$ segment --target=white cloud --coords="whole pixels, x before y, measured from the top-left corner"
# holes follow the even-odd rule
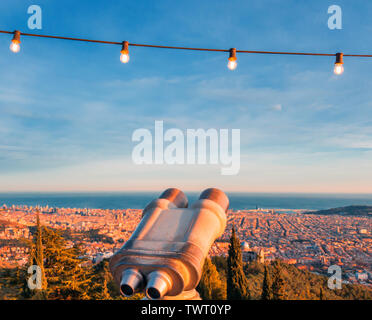
[[[281,104],[277,104],[273,106],[273,110],[278,111],[282,111],[282,105]]]

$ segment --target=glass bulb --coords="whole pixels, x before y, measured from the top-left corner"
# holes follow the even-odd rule
[[[339,63],[336,63],[334,67],[334,73],[337,75],[341,75],[344,71],[344,69],[343,64]]]
[[[235,60],[229,60],[228,63],[228,65],[227,65],[230,70],[232,70],[236,69],[237,65],[237,61]]]
[[[126,63],[129,62],[129,54],[127,53],[121,53],[120,60],[122,63]]]
[[[10,45],[10,50],[14,52],[15,53],[19,52],[20,50],[20,44],[18,42],[12,41]]]

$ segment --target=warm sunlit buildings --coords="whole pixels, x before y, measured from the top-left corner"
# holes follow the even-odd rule
[[[354,283],[372,284],[372,250],[371,217],[355,217],[337,215],[331,216],[308,214],[302,210],[241,210],[228,212],[228,226],[222,237],[216,241],[210,252],[211,255],[226,255],[231,228],[234,225],[242,242],[243,259],[247,261],[258,258],[261,262],[278,258],[301,269],[306,269],[312,272],[326,274],[329,266],[335,264],[341,266],[344,274],[344,280]],[[119,209],[113,210],[99,209],[60,208],[16,206],[9,207],[3,206],[0,210],[0,263],[2,267],[21,265],[27,263],[27,248],[21,239],[29,239],[31,235],[31,229],[35,224],[36,214],[39,210],[41,223],[49,227],[62,230],[69,230],[68,242],[72,245],[76,242],[82,243],[88,258],[95,263],[115,252],[129,237],[141,219],[142,210],[134,209]]]

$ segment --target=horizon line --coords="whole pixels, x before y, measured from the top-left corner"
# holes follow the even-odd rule
[[[0,194],[3,193],[51,193],[49,194],[58,193],[120,193],[151,193],[162,192],[167,188],[160,188],[162,189],[150,190],[46,190],[6,190],[0,190]],[[255,191],[233,190],[229,191],[229,190],[223,191],[226,193],[245,194],[302,194],[325,195],[371,195],[372,197],[372,192],[328,192],[300,191],[302,192],[296,191]],[[207,188],[202,188],[197,190],[180,190],[186,193],[199,193]]]

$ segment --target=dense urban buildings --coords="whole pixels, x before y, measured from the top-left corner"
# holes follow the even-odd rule
[[[289,264],[293,264],[302,269],[306,269],[314,273],[327,274],[328,267],[335,264],[341,266],[344,282],[359,283],[372,286],[372,250],[371,217],[365,216],[319,215],[309,214],[302,210],[268,210],[258,209],[252,210],[228,211],[228,225],[224,234],[215,244],[210,251],[210,255],[226,255],[232,225],[235,227],[242,243],[243,259],[248,261],[257,259],[262,262],[279,258]],[[111,210],[107,209],[85,209],[14,206],[8,207],[4,205],[0,210],[0,267],[9,267],[26,264],[28,252],[27,241],[31,238],[34,228],[38,211],[42,225],[64,231],[71,246],[78,242],[82,244],[88,258],[94,263],[98,262],[107,257],[120,248],[129,237],[141,219],[142,210],[134,209]]]

